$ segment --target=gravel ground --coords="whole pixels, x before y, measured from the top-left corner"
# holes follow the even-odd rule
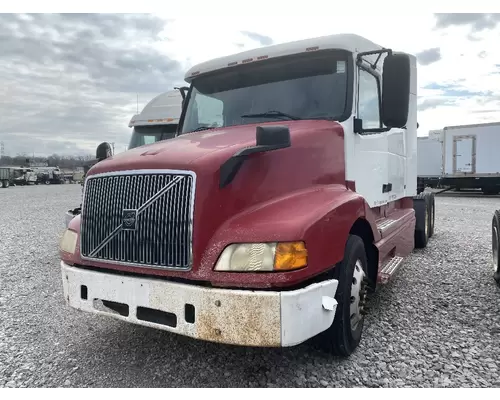
[[[490,227],[492,211],[500,206],[499,198],[437,197],[436,232],[427,249],[414,252],[394,280],[380,290],[372,300],[361,346],[348,360],[331,359],[309,343],[290,349],[252,349],[211,344],[76,311],[64,306],[56,245],[63,229],[63,212],[80,203],[80,185],[0,188],[0,387],[52,387],[57,386],[96,387],[244,387],[248,386],[307,387],[397,386],[426,387],[500,387],[500,291],[493,282],[490,261]]]

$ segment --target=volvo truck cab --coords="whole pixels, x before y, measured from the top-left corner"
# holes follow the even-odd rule
[[[357,35],[339,34],[265,47],[212,60],[192,67],[184,77],[189,85],[176,137],[116,155],[93,166],[86,178],[82,213],[71,221],[60,242],[60,264],[65,301],[70,307],[203,340],[247,346],[281,347],[294,346],[315,336],[330,353],[349,357],[361,341],[367,295],[394,276],[414,248],[424,248],[434,229],[434,198],[430,193],[417,193],[417,64],[414,55],[395,52]]]

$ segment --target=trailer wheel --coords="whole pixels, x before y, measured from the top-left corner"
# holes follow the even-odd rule
[[[367,281],[366,277],[367,265],[367,258],[363,240],[359,237],[354,235],[350,235],[346,244],[343,261],[336,266],[334,273],[339,282],[335,298],[338,302],[333,323],[327,330],[319,335],[322,347],[329,352],[335,355],[347,357],[355,351],[361,340],[362,332],[364,324],[364,308],[366,297]]]
[[[416,225],[414,234],[415,246],[417,248],[425,248],[428,242],[431,222],[431,197],[428,192],[423,192],[416,196],[416,200],[423,200],[424,207],[416,207],[415,210]]]
[[[10,182],[8,180],[4,180],[2,183],[2,187],[4,188],[8,188],[10,186]]]
[[[493,216],[492,221],[492,259],[494,270],[494,278],[496,282],[500,285],[500,254],[499,250],[500,246],[500,210],[496,210]]]

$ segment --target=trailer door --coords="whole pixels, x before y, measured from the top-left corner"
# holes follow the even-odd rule
[[[453,139],[454,161],[454,165],[453,172],[461,174],[466,173],[475,173],[475,144],[476,136],[455,136]]]

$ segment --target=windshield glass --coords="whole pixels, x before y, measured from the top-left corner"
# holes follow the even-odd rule
[[[177,124],[170,124],[168,125],[135,126],[133,130],[132,135],[128,149],[132,149],[138,147],[148,144],[151,144],[156,142],[162,140],[170,139],[174,137],[177,129]]]
[[[183,134],[205,127],[219,127],[266,122],[289,119],[338,119],[343,115],[346,108],[347,90],[347,53],[339,51],[327,51],[314,54],[310,53],[285,57],[278,59],[260,62],[236,68],[229,68],[213,74],[196,78],[193,82],[182,130]],[[257,116],[251,114],[268,113],[269,114]]]

